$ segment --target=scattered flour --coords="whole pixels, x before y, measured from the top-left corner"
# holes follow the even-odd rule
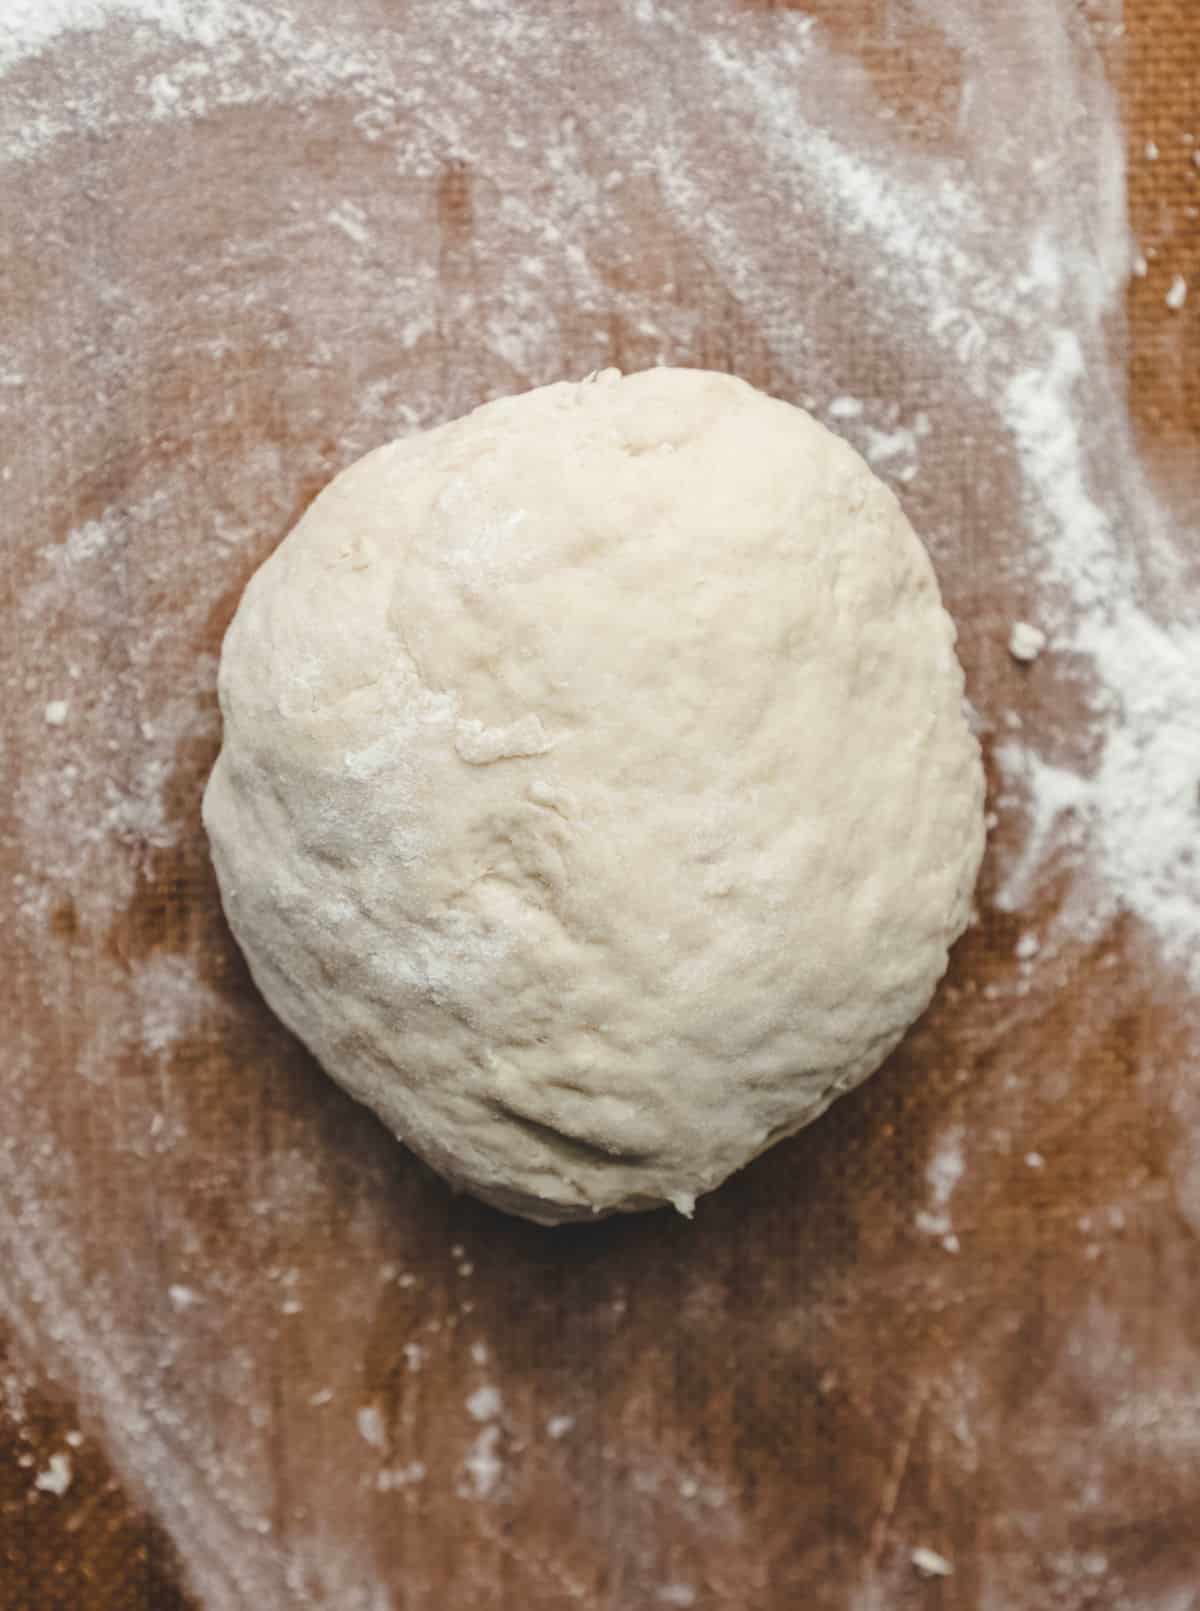
[[[1016,660],[1028,663],[1036,660],[1046,645],[1046,634],[1038,628],[1026,622],[1018,621],[1013,624],[1008,643],[1009,652]]]
[[[38,1490],[59,1497],[63,1496],[71,1486],[73,1479],[73,1466],[69,1455],[65,1453],[55,1453],[50,1456],[47,1468],[37,1474],[34,1481],[34,1487]]]
[[[402,1467],[380,1469],[376,1478],[376,1489],[381,1492],[390,1492],[419,1484],[424,1481],[427,1475],[427,1469],[422,1462],[415,1460]]]
[[[916,1213],[916,1226],[925,1234],[938,1238],[947,1252],[958,1253],[960,1245],[949,1212],[950,1201],[964,1174],[965,1164],[963,1151],[964,1129],[960,1123],[946,1129],[940,1137],[926,1170],[926,1181],[929,1188],[929,1205]]]
[[[696,1604],[696,1593],[691,1585],[681,1582],[673,1582],[664,1585],[657,1590],[656,1599],[661,1604],[673,1607],[688,1608]]]
[[[356,1413],[356,1422],[359,1434],[364,1441],[374,1448],[383,1450],[387,1445],[387,1435],[384,1420],[378,1407],[372,1404],[360,1407]]]
[[[916,1546],[911,1553],[912,1565],[921,1576],[929,1578],[950,1577],[953,1573],[953,1567],[950,1561],[937,1552],[925,1546]]]
[[[495,1495],[503,1474],[503,1464],[499,1452],[503,1428],[497,1423],[503,1409],[502,1395],[494,1385],[484,1385],[474,1391],[466,1400],[467,1412],[475,1422],[485,1423],[471,1445],[463,1462],[463,1477],[457,1489],[461,1497],[489,1498]]]
[[[476,1421],[489,1421],[499,1416],[503,1407],[502,1397],[498,1389],[492,1385],[484,1385],[474,1391],[465,1402],[469,1414]]]
[[[459,1495],[466,1498],[487,1499],[495,1495],[503,1475],[503,1464],[498,1452],[502,1434],[501,1428],[493,1423],[483,1427],[472,1444],[463,1463],[464,1477],[458,1488]]]

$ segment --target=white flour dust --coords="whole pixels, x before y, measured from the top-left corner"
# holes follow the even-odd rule
[[[373,5],[273,7],[255,0],[7,0],[0,14],[0,180],[27,210],[47,284],[40,317],[0,318],[0,502],[23,558],[17,610],[42,647],[35,663],[8,667],[5,702],[27,764],[15,794],[13,913],[47,1004],[90,1025],[73,1073],[95,1107],[89,1143],[125,1192],[158,1203],[160,1239],[85,1274],[81,1229],[102,1206],[85,1198],[37,1043],[15,1033],[0,1112],[0,1306],[15,1332],[55,1371],[86,1385],[111,1458],[169,1530],[205,1607],[324,1605],[374,1611],[390,1606],[359,1510],[321,1519],[321,1477],[291,1472],[311,1519],[277,1529],[268,1361],[249,1303],[205,1245],[186,1193],[188,1114],[172,1054],[221,1038],[224,999],[181,958],[101,958],[82,984],[46,930],[68,920],[97,942],[135,896],[147,866],[197,852],[195,806],[174,788],[217,735],[209,618],[309,484],[385,437],[450,416],[487,396],[608,364],[732,363],[836,425],[901,491],[933,549],[973,672],[973,695],[999,771],[998,904],[1019,915],[1051,874],[1062,897],[1021,958],[1094,937],[1127,912],[1170,967],[1200,986],[1200,621],[1178,610],[1188,548],[1138,462],[1110,328],[1130,272],[1158,276],[1161,296],[1185,318],[1188,284],[1169,262],[1141,259],[1127,231],[1122,128],[1093,41],[1120,32],[1117,5],[1093,6],[1094,34],[1072,0],[916,0],[906,8],[940,43],[937,139],[802,9],[648,0],[554,9],[529,0],[411,0],[382,27]],[[516,1490],[501,1384],[474,1391],[442,1470],[402,1456],[378,1407],[342,1378],[290,1409],[292,1425],[395,1504],[440,1486],[470,1505]],[[271,1215],[301,1226],[328,1217],[327,1188],[298,1141],[250,1191],[239,1251],[263,1256]],[[232,199],[217,229],[163,238],[153,215],[178,201],[171,173],[214,164]],[[948,1130],[930,1165],[921,1229],[957,1251],[951,1208],[963,1171],[962,1132]],[[1026,665],[1009,659],[1010,620],[979,631],[980,570],[999,578],[1046,642]],[[240,428],[258,370],[274,378],[270,428]],[[1038,689],[1066,686],[1084,716],[1069,728],[1044,717]],[[217,1399],[188,1360],[228,1336]],[[124,430],[132,434],[123,484],[105,491],[104,456]],[[68,1504],[79,1487],[63,1454],[37,1477]],[[270,136],[287,152],[255,186],[254,143]],[[43,478],[101,489],[79,515]],[[112,1074],[140,1059],[152,1073],[154,1101]],[[963,558],[964,499],[990,551]],[[71,232],[83,193],[110,225]],[[46,315],[57,306],[90,308],[97,332]],[[337,160],[309,160],[310,137],[333,130]],[[564,1441],[575,1423],[563,1414],[526,1434]],[[428,1344],[409,1343],[408,1373],[426,1380]],[[281,1275],[271,1320],[300,1311]],[[55,532],[30,526],[29,509],[63,511]],[[1198,1219],[1195,1158],[1179,1162]],[[159,369],[189,382],[155,389]],[[681,1583],[658,1598],[691,1604]],[[352,1234],[372,1241],[367,1209]]]
[[[963,1151],[964,1133],[962,1124],[954,1124],[941,1135],[926,1169],[926,1181],[929,1191],[928,1205],[916,1213],[916,1227],[927,1235],[938,1238],[947,1252],[956,1253],[960,1251],[960,1241],[954,1231],[950,1211],[951,1199],[964,1174],[965,1164]]]

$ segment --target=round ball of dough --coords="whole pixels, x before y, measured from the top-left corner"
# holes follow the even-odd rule
[[[803,412],[724,374],[666,368],[547,386],[374,451],[336,478],[251,580],[225,640],[219,679],[225,743],[206,791],[205,816],[227,916],[265,998],[336,1079],[450,1181],[503,1208],[546,1223],[671,1202],[680,1210],[874,1071],[928,1002],[967,916],[983,843],[981,763],[962,710],[963,679],[930,561],[895,500],[852,449]]]

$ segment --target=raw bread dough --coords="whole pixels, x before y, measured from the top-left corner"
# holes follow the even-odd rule
[[[266,1000],[338,1080],[449,1180],[503,1208],[545,1222],[693,1200],[874,1071],[927,1004],[965,921],[984,841],[981,759],[962,712],[963,679],[930,562],[895,499],[851,448],[803,412],[720,373],[660,368],[622,378],[615,370],[491,403],[463,419],[377,449],[335,479],[251,580],[225,641],[219,678],[225,743],[205,794],[205,818],[228,918]]]

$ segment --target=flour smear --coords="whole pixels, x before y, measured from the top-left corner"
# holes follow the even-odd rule
[[[913,0],[936,78],[937,137],[801,8],[629,0],[575,9],[519,0],[420,0],[388,8],[274,7],[248,0],[8,0],[0,9],[0,182],[52,209],[78,152],[113,238],[79,240],[74,294],[106,312],[103,332],[54,331],[0,314],[0,502],[40,471],[34,447],[3,461],[18,433],[103,486],[89,455],[96,418],[120,413],[148,338],[196,378],[187,399],[140,392],[148,441],[167,428],[191,439],[163,468],[148,463],[88,516],[33,542],[16,606],[45,647],[6,690],[30,762],[17,790],[17,937],[37,957],[68,893],[89,935],[126,909],[144,858],[183,853],[196,828],[170,794],[180,752],[216,737],[212,657],[188,652],[264,532],[286,523],[290,475],[315,480],[335,466],[314,447],[284,466],[275,437],[239,434],[231,329],[293,381],[277,404],[291,422],[324,419],[312,398],[344,388],[337,461],[494,394],[617,363],[723,363],[723,331],[754,378],[828,419],[898,486],[932,548],[963,629],[975,705],[998,772],[997,904],[1020,915],[1049,877],[1061,894],[1057,912],[1037,914],[1040,957],[1095,939],[1127,913],[1183,988],[1200,989],[1200,619],[1179,609],[1188,540],[1148,482],[1133,440],[1112,328],[1130,272],[1145,270],[1127,230],[1122,126],[1095,44],[1119,37],[1119,7],[1047,0]],[[229,1404],[246,1412],[233,1454],[186,1374],[189,1348],[233,1300],[204,1269],[141,1270],[133,1258],[85,1280],[69,1158],[33,1045],[18,1042],[0,1103],[0,1169],[0,1301],[12,1327],[51,1368],[87,1385],[116,1464],[169,1530],[205,1607],[322,1605],[381,1611],[392,1604],[352,1523],[314,1515],[279,1530],[266,1387],[244,1349],[227,1363]],[[136,1048],[158,1070],[161,1101],[127,1160],[131,1193],[162,1151],[187,1142],[186,1104],[170,1073],[171,1049],[222,1026],[223,1002],[181,959],[124,964],[98,962],[84,984],[90,1034],[76,1070],[105,1143],[111,1070]],[[198,239],[212,274],[149,258],[124,220],[154,183],[156,151],[224,163],[237,217]],[[974,575],[993,567],[1047,644],[1028,666],[1009,660],[1009,619],[985,639],[972,626],[979,593],[957,551],[960,490],[942,471],[969,440],[995,523],[994,551],[973,556]],[[394,1450],[380,1414],[341,1384],[313,1396],[304,1412],[396,1502],[440,1476]],[[504,1423],[481,1388],[447,1434],[443,1480],[474,1506],[506,1491]],[[922,1228],[956,1252],[962,1136],[931,1161]],[[297,1154],[270,1184],[298,1223],[319,1202],[315,1174]],[[296,150],[258,191],[252,165],[265,128]],[[1039,716],[1038,686],[1068,687],[1081,719],[1062,728]],[[67,1004],[78,985],[67,963],[46,955],[45,1000]],[[54,338],[75,381],[55,393],[44,378],[41,344]],[[371,361],[378,333],[406,356],[403,391]],[[442,259],[447,230],[469,213],[470,270]],[[182,352],[168,345],[177,301],[192,310],[200,336]],[[305,157],[308,130],[336,125],[342,150]],[[183,1200],[162,1205],[164,1234],[194,1235]],[[27,200],[34,234],[72,226]],[[668,1583],[661,1603],[690,1604],[691,1588]],[[40,1485],[67,1497],[63,1460]],[[299,1312],[284,1283],[274,1314]]]

